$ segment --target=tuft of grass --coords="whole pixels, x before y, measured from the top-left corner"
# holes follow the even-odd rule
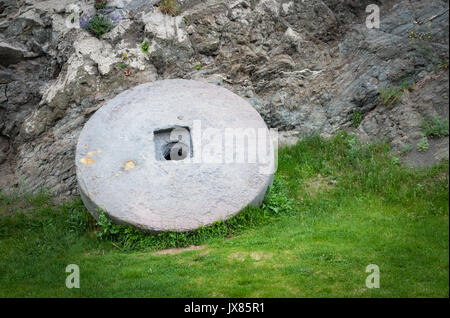
[[[400,102],[403,92],[402,90],[396,87],[389,87],[387,88],[382,88],[380,91],[380,99],[383,105],[389,108],[394,106],[395,105],[399,102]]]
[[[440,70],[448,70],[449,68],[449,58],[447,57],[443,57],[445,58],[440,58],[437,64],[437,69]]]
[[[109,16],[97,13],[95,14],[89,18],[83,18],[81,22],[82,27],[94,35],[99,38],[106,33],[110,31],[114,28],[114,24]]]
[[[359,109],[357,109],[353,112],[352,117],[352,125],[354,128],[358,128],[363,118],[363,115]]]
[[[406,79],[407,80],[403,80],[400,84],[400,89],[403,91],[412,91],[416,89],[416,83],[413,81]]]
[[[401,164],[400,163],[400,158],[395,156],[394,155],[391,159],[391,162],[395,165]]]
[[[449,121],[450,120],[442,118],[436,117],[431,120],[426,120],[423,125],[424,132],[424,136],[437,137],[442,137],[449,136]]]
[[[161,0],[159,4],[159,9],[162,13],[167,15],[176,16],[180,14],[181,12],[181,10],[179,8],[176,0]]]

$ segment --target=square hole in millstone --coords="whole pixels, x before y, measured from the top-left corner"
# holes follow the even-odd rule
[[[182,160],[188,157],[193,157],[193,150],[191,134],[189,127],[181,126],[171,126],[171,127],[159,129],[154,131],[155,159],[159,161]]]

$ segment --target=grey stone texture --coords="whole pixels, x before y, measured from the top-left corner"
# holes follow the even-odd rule
[[[84,126],[77,143],[76,158],[77,179],[82,198],[91,213],[98,218],[101,209],[117,223],[131,225],[150,232],[193,230],[230,217],[248,205],[260,205],[268,186],[272,183],[274,167],[274,151],[268,130],[263,120],[250,104],[240,97],[224,88],[205,83],[178,79],[158,81],[137,86],[118,95],[97,111]],[[256,141],[264,146],[267,161],[255,156],[256,161],[250,160],[251,138],[245,143],[225,143],[226,129],[252,129],[257,137],[259,128],[267,139],[255,139],[254,150],[258,149]],[[165,160],[158,155],[160,148],[170,141],[190,145],[193,135],[192,154],[181,160]],[[167,130],[171,127],[175,129],[172,139],[163,138],[161,143],[159,132]],[[216,128],[220,142],[215,143],[207,131]],[[237,160],[239,151],[244,155],[244,161]],[[226,154],[236,158],[227,163]],[[179,127],[188,127],[183,133]]]

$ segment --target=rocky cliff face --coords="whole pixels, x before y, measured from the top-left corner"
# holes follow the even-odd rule
[[[79,19],[95,14],[94,1],[56,0],[0,0],[0,184],[8,186],[22,182],[29,191],[44,187],[59,195],[76,194],[74,154],[77,137],[83,125],[102,104],[122,91],[141,83],[168,78],[196,79],[221,85],[246,98],[259,111],[269,126],[289,132],[289,136],[301,136],[317,132],[327,137],[340,129],[352,129],[363,139],[386,139],[397,149],[416,144],[421,137],[423,121],[429,118],[448,118],[448,1],[303,0],[189,0],[179,1],[180,13],[176,16],[163,14],[155,0],[109,0],[104,12],[117,24],[113,30],[98,38],[79,27]],[[366,6],[376,3],[381,9],[380,29],[366,27]],[[396,105],[385,106],[380,92],[396,89],[401,95]],[[448,138],[436,143],[437,159],[445,156]],[[143,42],[148,44],[148,50],[140,49]]]

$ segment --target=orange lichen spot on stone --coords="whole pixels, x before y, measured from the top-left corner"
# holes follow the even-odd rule
[[[99,154],[102,153],[102,150],[100,149],[96,150],[90,151],[86,154],[90,157],[91,157],[95,155],[95,154]]]
[[[124,166],[124,170],[127,171],[134,169],[136,165],[134,161],[130,160],[126,162],[125,162]]]
[[[94,162],[94,160],[88,157],[80,159],[80,163],[85,164],[93,164]]]

